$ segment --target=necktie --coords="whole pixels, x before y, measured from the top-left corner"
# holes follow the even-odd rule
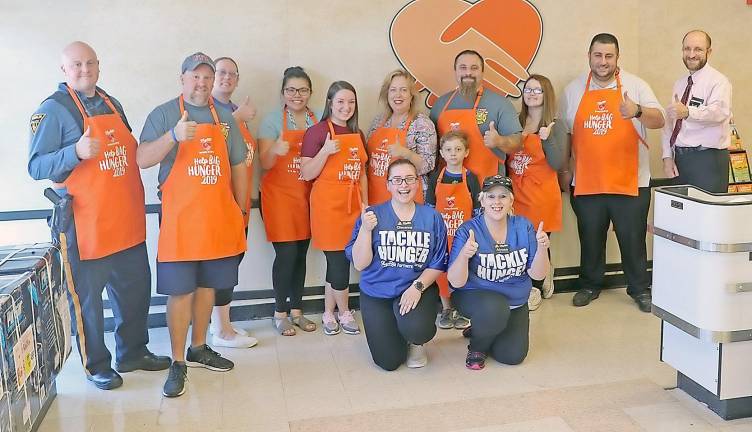
[[[679,131],[680,131],[683,119],[677,119],[673,130],[670,139],[670,145],[672,148],[675,144]],[[687,80],[687,85],[684,91],[683,95],[681,99],[682,104],[686,105],[689,98],[690,93],[693,83],[692,76],[690,75]]]

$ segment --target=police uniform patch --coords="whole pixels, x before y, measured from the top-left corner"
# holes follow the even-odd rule
[[[222,128],[222,133],[226,141],[229,135],[229,130],[230,128],[228,123],[221,122],[220,125]]]
[[[45,113],[38,113],[32,115],[30,121],[30,127],[32,134],[35,134],[39,126],[46,115]]]
[[[479,126],[480,125],[485,123],[488,117],[488,110],[483,108],[479,108],[477,109],[476,110],[476,122]]]

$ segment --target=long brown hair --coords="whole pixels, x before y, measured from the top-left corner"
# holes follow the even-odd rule
[[[382,116],[383,121],[385,121],[394,113],[388,101],[388,96],[389,88],[394,78],[399,77],[405,78],[408,82],[408,87],[411,95],[410,106],[408,113],[408,117],[413,118],[417,112],[417,104],[418,94],[415,87],[416,79],[408,72],[402,69],[397,69],[386,75],[381,87],[378,100],[384,109]],[[395,127],[398,125],[392,125]]]
[[[359,131],[358,122],[358,107],[357,94],[354,87],[349,82],[343,81],[335,81],[330,86],[327,92],[326,100],[324,109],[321,120],[327,120],[331,115],[332,109],[331,109],[333,98],[338,91],[343,90],[350,90],[355,96],[355,107],[353,115],[347,122],[347,128],[354,133]]]
[[[523,87],[523,91],[530,80],[535,80],[539,82],[543,91],[543,110],[540,127],[547,126],[555,120],[557,115],[557,109],[555,92],[550,80],[545,76],[538,74],[531,74]],[[521,110],[519,116],[519,121],[524,129],[525,125],[528,113],[528,108],[522,96]]]

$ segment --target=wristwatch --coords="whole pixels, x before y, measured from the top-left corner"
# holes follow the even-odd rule
[[[425,285],[421,282],[421,281],[417,280],[413,282],[413,286],[422,294],[426,289]]]
[[[637,110],[634,116],[634,118],[640,118],[643,112],[642,111],[641,105],[637,104]]]

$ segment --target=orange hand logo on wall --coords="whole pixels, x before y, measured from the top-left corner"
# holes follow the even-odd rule
[[[485,58],[484,85],[502,94],[517,97],[522,94],[516,84],[530,76],[527,71],[539,48],[542,35],[542,19],[537,9],[528,0],[479,0],[473,3],[463,0],[414,0],[402,8],[393,19],[390,30],[390,41],[393,49],[400,62],[418,81],[418,90],[428,90],[427,106],[431,106],[439,96],[456,88],[457,84],[451,71],[455,56],[462,50],[471,49],[479,52]]]

